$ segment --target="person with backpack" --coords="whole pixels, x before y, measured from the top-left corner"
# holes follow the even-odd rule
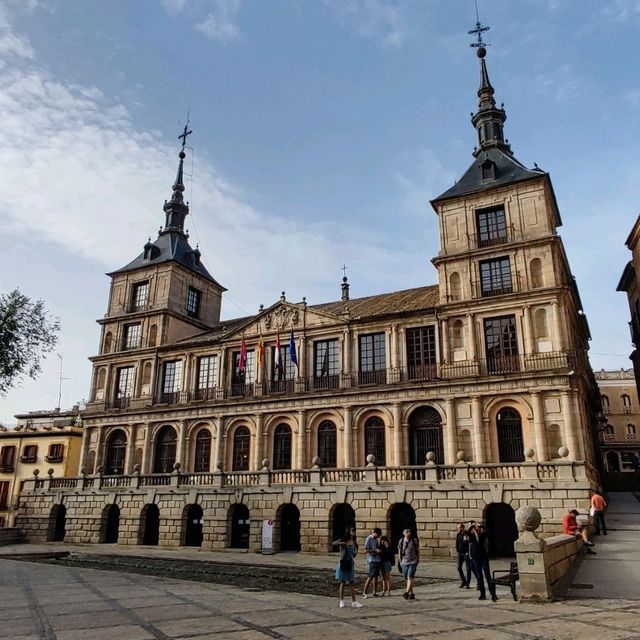
[[[380,542],[382,569],[383,589],[382,596],[391,596],[391,571],[394,564],[395,554],[388,536],[381,536]]]
[[[352,608],[355,609],[362,607],[362,604],[357,601],[355,586],[355,558],[358,551],[358,547],[355,529],[349,527],[345,533],[344,539],[332,542],[332,547],[338,547],[340,554],[335,573],[336,579],[339,583],[339,608],[346,608],[344,597],[345,586],[349,585],[351,594]]]
[[[406,587],[402,597],[406,600],[415,600],[414,588],[415,576],[419,560],[419,543],[417,539],[413,537],[411,529],[405,529],[398,545],[399,562],[403,577],[406,579]]]

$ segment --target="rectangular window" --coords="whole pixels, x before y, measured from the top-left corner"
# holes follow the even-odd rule
[[[201,292],[197,289],[190,286],[187,293],[186,310],[188,315],[194,318],[198,318],[199,314],[201,296]]]
[[[503,257],[495,259],[483,261],[479,263],[481,287],[481,293],[482,297],[494,296],[513,292],[509,257]]]
[[[435,329],[433,326],[406,329],[407,360],[408,364],[408,379],[413,380],[424,379],[429,380],[435,378],[436,372],[436,356]]]
[[[140,322],[135,324],[125,325],[124,332],[124,349],[132,349],[140,347],[141,337],[141,326]]]
[[[217,356],[203,356],[198,359],[197,379],[196,388],[196,399],[215,399],[215,392],[217,385]]]
[[[240,371],[240,352],[234,352],[232,355],[233,360],[232,393],[233,396],[249,396],[253,395],[253,384],[255,380],[256,371],[255,358],[255,350],[247,350],[246,359],[244,372]]]
[[[119,408],[126,408],[133,393],[134,369],[133,367],[123,367],[117,369],[116,384],[116,406]]]
[[[271,392],[288,392],[293,391],[294,385],[294,381],[296,374],[296,366],[291,360],[289,352],[289,345],[280,345],[280,353],[279,366],[276,367],[276,347],[271,347]]]
[[[2,447],[0,454],[0,471],[10,472],[14,470],[15,466],[15,459],[16,447],[12,445]]]
[[[514,315],[484,319],[484,329],[488,372],[494,374],[514,372],[520,370],[519,363],[515,319]]]
[[[6,509],[8,505],[8,500],[9,484],[8,480],[0,483],[0,509]]]
[[[505,214],[503,206],[476,212],[476,217],[478,237],[478,246],[483,247],[503,244],[507,242],[507,231]]]
[[[340,364],[339,353],[339,341],[336,339],[318,341],[314,342],[314,388],[319,389],[334,389],[339,387]]]
[[[386,340],[384,332],[359,336],[359,384],[381,384],[386,382]]]
[[[149,281],[133,284],[131,310],[134,311],[144,310],[148,307],[149,299]]]
[[[51,444],[49,447],[48,454],[46,458],[46,462],[62,462],[63,458],[64,448],[64,444]]]
[[[21,458],[21,462],[26,463],[34,463],[37,461],[37,457],[38,445],[26,445],[23,450],[22,456]]]
[[[182,363],[181,359],[176,361],[169,361],[164,364],[164,368],[162,402],[167,402],[169,403],[176,402],[182,386]]]

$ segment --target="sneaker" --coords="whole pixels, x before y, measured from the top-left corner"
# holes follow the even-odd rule
[[[460,584],[459,587],[460,588],[465,588],[467,587],[466,582],[465,584],[464,582]]]
[[[340,600],[339,603],[339,607],[341,608],[345,608],[346,605],[344,600]]]
[[[371,596],[368,596],[364,591],[361,596],[364,599],[366,599]]]
[[[374,598],[380,597],[380,594],[376,592],[374,592],[373,595]]]
[[[498,600],[497,595],[493,594],[491,597],[491,598],[493,602],[497,602]]]
[[[414,593],[410,593],[408,599],[411,600],[415,600],[416,598],[415,599],[415,595]]]
[[[355,609],[362,608],[363,606],[360,602],[356,601],[352,602],[352,608]]]
[[[594,543],[590,541],[585,541],[584,544],[588,547],[593,547],[594,545]]]
[[[480,595],[478,599],[481,600],[486,600],[486,595],[482,594],[483,595]]]
[[[406,592],[405,591],[402,595],[402,597],[406,600],[410,599],[409,598],[409,594]]]
[[[596,552],[591,549],[592,548],[587,548],[587,554],[596,555]]]

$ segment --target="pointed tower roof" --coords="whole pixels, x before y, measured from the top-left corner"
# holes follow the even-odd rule
[[[508,141],[504,137],[504,123],[507,117],[503,106],[497,107],[494,97],[495,92],[490,80],[485,58],[487,51],[480,37],[477,49],[480,66],[480,85],[477,93],[479,101],[476,113],[472,114],[471,121],[477,131],[479,145],[473,151],[475,160],[456,184],[432,201],[432,203],[453,198],[520,181],[539,178],[546,173],[537,168],[528,169],[514,157]],[[475,30],[469,33],[477,33],[478,29],[485,30],[489,27],[482,27],[478,21]]]
[[[154,242],[148,241],[143,248],[143,252],[132,261],[120,269],[106,274],[111,276],[120,273],[137,270],[148,266],[170,261],[174,261],[218,286],[221,290],[226,291],[211,275],[201,262],[201,253],[198,247],[194,250],[189,243],[188,236],[184,229],[185,218],[189,213],[189,206],[184,201],[184,166],[186,138],[191,132],[186,124],[183,132],[179,137],[182,141],[176,178],[172,187],[172,194],[171,199],[165,202],[163,208],[165,215],[165,226],[159,230],[158,237]]]

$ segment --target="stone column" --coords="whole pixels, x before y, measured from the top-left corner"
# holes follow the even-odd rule
[[[136,434],[137,432],[136,425],[132,424],[130,426],[128,439],[127,442],[127,446],[125,466],[124,473],[128,475],[132,474],[133,470],[135,454]]]
[[[78,470],[80,474],[81,469],[85,468],[87,464],[87,459],[90,446],[91,434],[94,429],[86,427],[83,431],[82,444],[79,465]]]
[[[298,358],[299,364],[297,373],[298,377],[306,378],[308,374],[307,369],[306,361],[307,363],[306,336],[301,335],[299,339],[298,338],[299,346]]]
[[[532,401],[534,434],[536,454],[536,458],[538,462],[542,462],[548,460],[546,441],[544,426],[544,417],[543,402],[541,394],[538,392],[533,392],[531,395]]]
[[[302,469],[306,468],[306,458],[305,454],[306,450],[306,413],[303,409],[298,412],[298,427],[297,450],[297,468]]]
[[[351,422],[352,418],[350,405],[343,408],[344,421],[343,444],[343,453],[344,467],[348,468],[352,466],[352,435]]]
[[[468,345],[468,360],[475,360],[477,357],[476,339],[475,330],[475,319],[473,314],[468,314],[467,319]]]
[[[564,350],[565,347],[563,339],[563,332],[562,328],[558,301],[552,301],[551,306],[550,331],[553,343],[553,351],[557,352]]]
[[[400,403],[392,403],[393,428],[394,466],[400,466],[404,464],[402,448],[402,407]]]
[[[214,472],[218,472],[218,466],[222,460],[221,456],[224,452],[222,450],[222,443],[224,427],[224,418],[219,416],[216,420],[216,437],[214,445],[214,453],[213,460]]]
[[[351,352],[351,334],[350,330],[346,329],[343,333],[343,364],[342,369],[343,373],[352,373]]]
[[[103,440],[104,432],[104,428],[102,424],[98,426],[97,433],[96,455],[95,462],[95,468],[94,472],[96,473],[99,466],[103,465],[104,455],[104,444]]]
[[[389,359],[390,367],[394,368],[398,366],[397,351],[397,325],[393,324],[391,326],[390,324],[389,343],[390,356]]]
[[[583,419],[583,412],[581,412],[580,407],[578,389],[572,389],[572,405],[574,409],[574,415],[576,416],[577,424],[576,426],[574,422],[574,427],[576,431],[576,437],[578,441],[579,450],[578,459],[583,460],[587,459],[585,450],[587,445],[585,441],[585,430],[582,425]]]
[[[580,455],[580,450],[578,442],[578,436],[576,430],[571,395],[570,391],[562,391],[561,396],[562,410],[564,421],[564,438],[569,449],[569,458],[574,461],[579,459]]]
[[[531,309],[529,305],[525,305],[523,308],[523,326],[525,354],[529,354],[534,353],[535,349],[534,348],[533,329],[531,319]]]
[[[482,412],[482,399],[478,396],[474,396],[472,399],[472,417],[474,428],[474,435],[473,439],[474,443],[474,461],[479,464],[484,464],[486,461],[483,423]]]
[[[180,463],[182,468],[180,469],[184,472],[186,472],[187,462],[186,458],[187,430],[187,425],[186,420],[180,420],[178,427],[178,434],[176,462]]]
[[[443,319],[441,322],[441,342],[442,346],[441,361],[448,363],[450,362],[449,329],[449,324],[447,319]]]
[[[151,433],[152,429],[151,424],[147,422],[143,424],[145,431],[144,440],[142,466],[141,474],[148,474],[152,472],[152,465],[153,455],[151,437]]]
[[[262,470],[263,448],[263,436],[264,418],[263,414],[256,414],[255,418],[256,426],[256,430],[254,452],[254,469],[258,471]]]
[[[455,402],[453,398],[448,398],[445,403],[446,421],[446,445],[445,464],[453,465],[457,462],[456,457],[458,448],[457,433],[455,414]]]

